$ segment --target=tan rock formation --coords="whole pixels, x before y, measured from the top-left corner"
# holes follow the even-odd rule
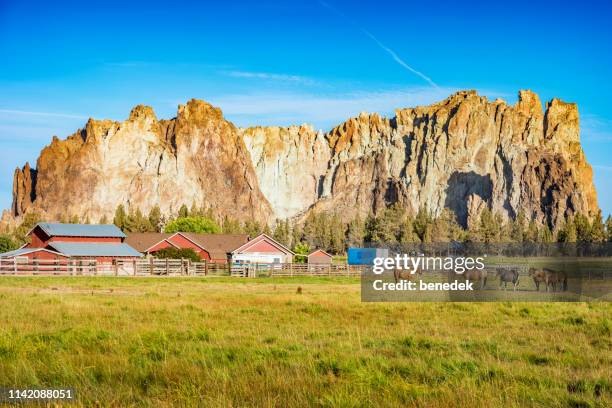
[[[500,100],[491,102],[472,91],[462,91],[432,106],[398,109],[393,119],[362,113],[324,134],[308,126],[236,128],[224,119],[220,110],[204,102],[193,100],[180,107],[176,119],[158,121],[150,107],[136,106],[126,122],[89,120],[85,128],[63,141],[56,139],[42,151],[35,170],[25,167],[15,172],[12,217],[18,217],[28,211],[38,211],[51,218],[75,214],[95,220],[104,215],[110,218],[119,203],[146,211],[158,204],[165,214],[174,214],[180,205],[194,203],[212,208],[218,214],[241,219],[253,218],[270,222],[277,218],[301,217],[311,211],[336,212],[347,220],[359,213],[363,216],[397,202],[415,210],[423,206],[438,214],[445,206],[455,211],[462,223],[485,206],[506,217],[514,217],[520,209],[536,221],[557,225],[567,215],[579,212],[589,215],[598,210],[591,169],[580,146],[577,105],[551,100],[544,111],[537,95],[529,91],[521,91],[516,106],[510,106]]]
[[[198,205],[213,209],[216,213],[237,218],[249,217],[263,221],[268,220],[272,212],[269,203],[260,192],[249,154],[236,128],[222,117],[221,111],[202,101],[192,100],[180,107],[176,119],[158,121],[150,107],[138,106],[133,109],[128,120],[124,122],[88,120],[86,127],[63,141],[56,139],[42,151],[37,164],[34,201],[29,201],[28,166],[15,172],[13,214],[18,216],[27,211],[38,211],[51,220],[75,214],[96,221],[105,214],[111,220],[117,206],[138,207],[145,213],[158,204],[164,214],[174,214],[182,204],[190,205],[194,202]]]

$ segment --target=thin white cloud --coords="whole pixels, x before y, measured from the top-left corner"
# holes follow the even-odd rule
[[[31,111],[8,109],[0,109],[0,113],[8,114],[13,115],[34,116],[55,117],[62,118],[83,119],[87,119],[87,116],[71,114],[64,113],[50,112]]]
[[[599,165],[593,164],[592,167],[601,170],[608,171],[612,171],[612,166],[604,165]]]
[[[233,70],[235,71],[221,71],[222,74],[228,76],[238,78],[256,79],[278,81],[289,82],[293,82],[305,84],[313,84],[316,82],[309,78],[297,75],[283,74],[272,73],[262,72],[240,71]]]
[[[400,65],[409,71],[420,77],[430,84],[432,87],[439,88],[437,84],[430,78],[424,74],[410,66],[404,61],[391,49],[378,40],[379,39],[366,30],[362,29],[363,32],[374,41],[385,51]]]
[[[583,140],[596,142],[599,141],[612,141],[612,121],[592,114],[583,114],[581,117],[581,133]]]
[[[383,50],[389,54],[395,62],[410,72],[418,76],[435,88],[439,88],[439,86],[429,77],[406,63],[403,59],[399,57],[397,53],[389,47],[384,44],[375,36],[355,21],[325,1],[319,0],[319,4],[351,23],[372,40]]]

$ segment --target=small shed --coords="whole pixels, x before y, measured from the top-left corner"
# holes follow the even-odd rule
[[[307,256],[308,264],[323,264],[327,265],[332,263],[332,255],[320,249],[314,251]]]

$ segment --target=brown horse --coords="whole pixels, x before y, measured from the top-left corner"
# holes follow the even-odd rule
[[[557,283],[561,285],[560,289],[563,291],[567,291],[567,274],[563,271],[554,271],[550,269],[546,268],[529,268],[529,275],[534,281],[537,291],[539,291],[540,283],[545,283],[547,292],[549,291],[549,287],[551,287],[553,292],[556,291]]]
[[[423,272],[419,270],[417,271],[413,274],[410,272],[405,270],[395,269],[394,271],[394,275],[395,283],[396,283],[400,280],[404,280],[411,281],[416,278],[418,277],[420,278],[423,273]]]
[[[473,270],[468,270],[463,273],[463,275],[466,281],[477,282],[481,283],[480,284],[480,289],[484,289],[485,287],[487,282],[487,278],[488,274],[486,270],[472,269]]]

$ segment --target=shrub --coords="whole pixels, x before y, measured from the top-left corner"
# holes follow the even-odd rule
[[[188,259],[194,262],[198,262],[201,261],[201,257],[193,249],[189,248],[180,248],[182,249],[174,248],[164,248],[152,254],[157,258],[166,259]]]
[[[11,251],[18,248],[18,246],[16,242],[10,237],[5,235],[0,235],[0,253]]]

